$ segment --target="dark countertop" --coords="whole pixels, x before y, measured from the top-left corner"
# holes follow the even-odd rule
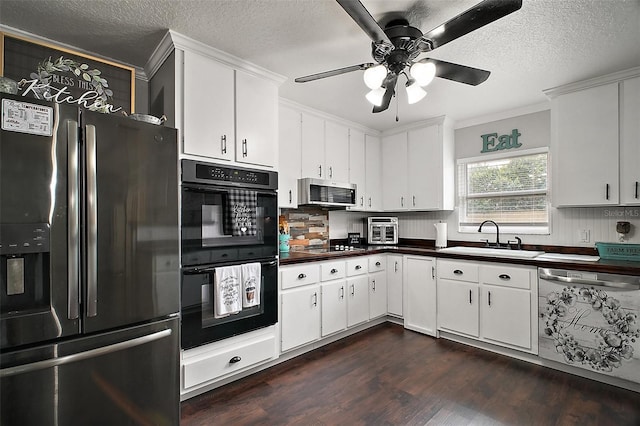
[[[548,259],[543,260],[529,259],[466,255],[440,252],[437,248],[417,247],[406,245],[397,245],[399,246],[367,247],[363,250],[347,251],[332,251],[324,253],[308,253],[292,252],[280,254],[280,265],[284,266],[312,262],[334,260],[360,256],[389,253],[403,255],[416,255],[443,258],[489,262],[549,268],[577,270],[595,272],[632,275],[640,275],[640,262],[609,260],[601,259],[597,262],[585,261],[552,260]]]

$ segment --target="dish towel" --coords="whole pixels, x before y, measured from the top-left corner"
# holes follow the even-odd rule
[[[242,298],[241,294],[242,286],[241,278],[242,270],[241,266],[231,266],[215,268],[214,275],[215,276],[214,283],[214,318],[220,318],[242,311]]]
[[[231,189],[228,196],[227,232],[235,236],[255,236],[257,231],[256,217],[257,205],[257,191],[252,191]]]
[[[255,263],[241,264],[242,274],[243,301],[242,304],[243,308],[246,308],[260,305],[261,279],[261,264],[257,262]]]

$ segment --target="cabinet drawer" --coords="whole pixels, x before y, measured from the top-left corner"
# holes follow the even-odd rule
[[[459,281],[478,282],[478,264],[469,263],[462,261],[458,261],[438,260],[437,263],[438,278],[441,278]]]
[[[235,346],[222,348],[218,351],[214,350],[190,360],[183,361],[183,385],[185,389],[250,367],[260,362],[268,360],[276,356],[275,344],[275,336],[264,336],[258,340],[243,342]]]
[[[520,268],[512,266],[498,265],[480,265],[479,273],[480,275],[480,282],[483,283],[515,288],[530,289],[530,270],[527,268]]]
[[[325,263],[320,265],[321,269],[321,281],[327,281],[337,279],[344,278],[346,274],[346,265],[344,261]]]
[[[320,278],[320,269],[317,263],[312,265],[295,266],[293,267],[281,268],[281,288],[284,289],[292,288],[302,286],[319,282]]]
[[[347,276],[354,276],[368,273],[368,261],[366,257],[357,257],[357,258],[346,261],[347,269]]]
[[[374,272],[381,271],[385,270],[385,257],[380,255],[375,255],[377,256],[370,256],[368,260],[368,268],[369,272]]]

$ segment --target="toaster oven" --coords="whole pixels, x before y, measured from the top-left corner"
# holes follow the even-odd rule
[[[383,245],[390,245],[398,243],[398,217],[366,217],[365,232],[365,236],[368,244]]]

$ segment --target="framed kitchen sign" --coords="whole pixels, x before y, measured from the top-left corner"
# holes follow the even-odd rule
[[[67,103],[91,110],[107,113],[122,111],[133,114],[135,102],[135,72],[134,68],[101,59],[50,44],[0,32],[0,74],[19,83],[19,92],[22,96],[53,101],[59,103]]]

